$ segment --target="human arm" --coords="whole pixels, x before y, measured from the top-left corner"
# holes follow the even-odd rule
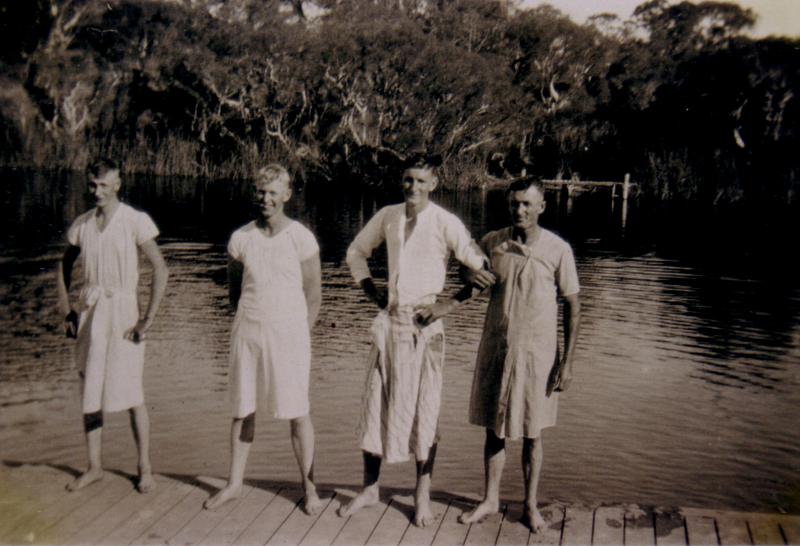
[[[232,310],[236,310],[241,296],[242,284],[244,268],[244,264],[240,261],[229,256],[227,270],[228,287],[229,297],[229,304]]]
[[[319,253],[315,253],[314,255],[306,259],[301,262],[301,268],[303,284],[303,289],[305,296],[307,308],[308,321],[309,331],[313,328],[318,316],[321,302],[321,269]]]
[[[430,304],[416,307],[415,319],[418,325],[425,326],[452,312],[462,303],[497,282],[495,276],[489,269],[489,261],[485,256],[485,239],[481,241],[480,246],[471,239],[469,233],[457,218],[454,222],[447,222],[445,230],[446,240],[449,248],[453,250],[455,256],[460,262],[460,276],[465,285],[453,296]]]
[[[556,371],[553,384],[553,388],[556,392],[565,391],[569,388],[573,377],[573,365],[575,349],[580,325],[581,307],[578,293],[564,297],[563,320],[564,342],[564,348],[563,355]]]
[[[385,240],[383,221],[387,209],[383,208],[364,226],[348,248],[346,256],[346,262],[354,279],[360,286],[369,299],[375,303],[379,308],[384,309],[388,303],[387,291],[383,288],[378,288],[372,279],[367,260],[375,249]]]
[[[58,310],[64,321],[64,331],[67,337],[73,338],[77,336],[78,320],[78,315],[71,307],[69,300],[69,291],[74,264],[80,253],[80,246],[69,245],[66,250],[58,266],[57,278]]]
[[[141,244],[140,247],[153,269],[150,291],[147,307],[144,316],[139,319],[134,327],[128,330],[125,334],[125,338],[136,343],[145,339],[146,332],[151,326],[164,295],[169,274],[164,258],[154,239],[149,239]]]

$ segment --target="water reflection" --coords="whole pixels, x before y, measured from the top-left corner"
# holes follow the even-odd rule
[[[691,250],[700,241],[685,240],[686,256],[660,250],[638,210],[631,209],[625,234],[605,200],[588,195],[575,200],[571,216],[564,216],[550,195],[543,222],[569,236],[576,249],[585,312],[574,387],[562,399],[558,428],[545,433],[546,453],[541,489],[543,499],[634,502],[771,510],[777,506],[798,511],[790,496],[798,487],[800,380],[800,283],[795,275],[775,276],[770,269],[747,266],[744,273],[739,258],[718,261],[704,240],[705,260]],[[162,230],[161,244],[172,274],[148,347],[146,387],[153,423],[153,455],[160,471],[224,475],[227,471],[228,412],[226,399],[228,339],[232,314],[227,307],[225,243],[231,231],[248,217],[247,188],[239,182],[178,179],[140,179],[124,183],[125,199],[149,211]],[[4,460],[48,461],[82,467],[84,456],[72,346],[60,336],[55,312],[54,266],[62,250],[64,227],[86,207],[82,178],[17,172],[6,175],[1,206],[0,300],[5,311],[0,330],[0,443]],[[374,311],[354,287],[342,259],[354,234],[380,206],[399,197],[391,192],[363,191],[345,185],[298,190],[290,211],[318,234],[323,260],[323,305],[313,337],[312,412],[317,427],[318,477],[322,482],[359,483],[360,459],[354,433],[368,347],[367,330]],[[468,395],[486,299],[478,298],[447,319],[448,352],[441,424],[444,437],[435,486],[452,491],[480,491],[482,482],[482,432],[466,423]],[[296,476],[285,424],[260,416],[248,474],[292,481]],[[505,223],[505,199],[501,192],[437,194],[435,200],[461,215],[475,236]],[[136,467],[126,419],[111,416],[107,426],[106,460],[111,466]],[[522,496],[517,457],[512,455],[504,484],[504,495]],[[386,483],[412,487],[413,471],[403,465],[386,469]],[[458,288],[455,269],[448,272],[447,291]]]

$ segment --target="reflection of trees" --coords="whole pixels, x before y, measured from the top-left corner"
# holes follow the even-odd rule
[[[475,181],[488,158],[506,157],[533,164],[534,171],[549,177],[580,172],[583,178],[618,178],[630,171],[648,193],[661,198],[688,198],[714,202],[750,197],[791,198],[796,170],[798,57],[795,41],[748,39],[741,34],[754,20],[752,12],[730,3],[646,1],[627,22],[602,14],[580,27],[549,6],[520,11],[504,0],[393,1],[321,0],[317,3],[239,0],[224,3],[51,0],[14,8],[15,28],[29,30],[24,40],[5,39],[0,73],[4,83],[0,103],[0,133],[5,160],[80,167],[95,153],[115,153],[127,159],[130,170],[191,175],[245,175],[268,157],[291,162],[303,176],[382,182],[408,151],[424,146],[444,154],[450,177]]]
[[[754,280],[737,277],[717,278],[713,272],[654,257],[641,257],[629,260],[598,256],[583,259],[579,266],[588,313],[587,332],[602,331],[600,342],[606,344],[617,335],[617,341],[604,348],[596,347],[592,349],[633,363],[662,365],[689,362],[703,381],[737,388],[754,387],[762,389],[778,388],[787,376],[787,365],[796,353],[795,337],[800,308],[800,297],[790,281],[777,282],[773,279]]]

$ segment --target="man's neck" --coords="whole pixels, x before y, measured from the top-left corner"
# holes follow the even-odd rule
[[[513,235],[514,239],[519,240],[523,244],[531,244],[536,238],[540,230],[539,224],[535,224],[527,228],[523,228],[513,227]]]
[[[425,202],[419,205],[415,205],[407,202],[405,204],[405,213],[407,218],[413,218],[417,217],[420,213],[428,207],[430,203],[429,201],[425,201]]]
[[[112,215],[121,202],[116,198],[111,200],[103,206],[97,206],[97,215],[104,216],[108,217]]]
[[[283,212],[280,212],[268,218],[259,217],[256,222],[257,226],[268,234],[273,234],[279,232],[287,224],[289,220]]]

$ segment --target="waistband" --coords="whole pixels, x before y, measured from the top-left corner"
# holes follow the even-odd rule
[[[111,288],[98,285],[93,285],[89,286],[85,286],[81,289],[79,299],[79,306],[82,311],[95,305],[101,299],[108,299],[119,296],[136,297],[136,289]]]

